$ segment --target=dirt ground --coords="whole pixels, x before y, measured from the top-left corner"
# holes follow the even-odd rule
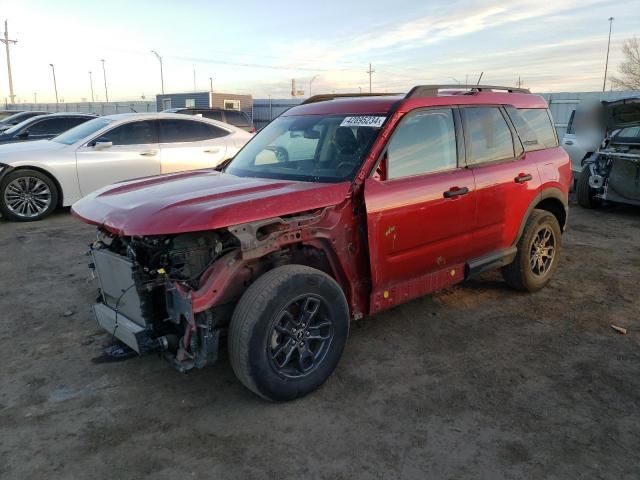
[[[113,364],[92,364],[106,338],[96,326],[90,311],[96,286],[88,281],[86,246],[93,238],[93,230],[61,211],[45,221],[31,224],[0,223],[0,479],[240,478],[245,479],[309,478],[524,479],[640,478],[640,208],[614,207],[589,212],[574,205],[564,242],[561,263],[551,286],[536,294],[520,294],[506,288],[497,272],[486,273],[478,279],[354,324],[339,368],[324,386],[306,398],[286,404],[265,403],[235,380],[225,353],[216,366],[183,376],[154,355]],[[609,324],[628,328],[627,336],[614,332]]]

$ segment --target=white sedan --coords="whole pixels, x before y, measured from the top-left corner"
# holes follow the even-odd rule
[[[143,113],[111,115],[94,119],[75,127],[52,139],[0,146],[0,211],[5,218],[21,221],[41,220],[58,206],[69,206],[84,196],[106,185],[129,179],[188,170],[211,168],[234,156],[253,135],[232,125],[203,118],[164,113]]]

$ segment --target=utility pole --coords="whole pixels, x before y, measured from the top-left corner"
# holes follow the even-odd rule
[[[104,85],[105,91],[105,99],[107,103],[109,102],[108,95],[107,84],[106,73],[105,64],[105,60],[103,59],[101,59],[103,72]]]
[[[95,102],[94,95],[93,85],[92,78],[92,73],[93,72],[89,71],[90,88],[91,92],[91,101],[94,102]]]
[[[159,62],[160,66],[161,86],[161,93],[164,94],[164,89],[163,70],[163,66],[162,57],[154,50],[150,51],[155,55]]]
[[[608,40],[607,52],[606,55],[605,68],[603,84],[603,90],[601,91],[605,92],[608,66],[611,39],[612,29],[612,23],[614,19],[615,18],[610,16],[608,20],[610,24]],[[6,36],[6,31],[5,34]]]
[[[369,92],[371,95],[372,91],[372,74],[376,72],[372,68],[372,66],[370,62],[369,66],[369,70],[365,73],[368,73],[369,77]]]
[[[9,86],[9,97],[13,105],[15,102],[15,97],[13,89],[13,85],[11,68],[10,55],[10,51],[9,44],[16,44],[18,40],[10,40],[8,37],[8,32],[7,19],[4,23],[5,28],[4,33],[4,38],[0,40],[1,42],[5,44],[7,63],[8,76]]]
[[[213,93],[213,77],[209,77],[210,83],[210,92]]]
[[[56,79],[55,72],[55,68],[53,64],[50,64],[50,65],[52,69],[53,80],[55,93],[56,103],[59,103],[58,98],[57,84]]]
[[[37,92],[34,92],[34,103],[37,103]]]
[[[521,78],[519,75],[517,82],[517,87],[520,88],[521,86]]]
[[[194,65],[193,70],[193,85],[194,93],[195,93],[197,89],[196,88],[196,70]]]

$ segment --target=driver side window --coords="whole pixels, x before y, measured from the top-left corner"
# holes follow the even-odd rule
[[[156,121],[150,121],[141,121],[128,123],[115,128],[101,135],[97,141],[102,142],[112,142],[113,146],[122,145],[133,145],[150,144],[159,143]]]
[[[401,121],[390,141],[387,150],[387,179],[393,179],[418,175],[452,169],[457,167],[457,149],[453,113],[451,109],[431,109],[412,112],[406,115]]]

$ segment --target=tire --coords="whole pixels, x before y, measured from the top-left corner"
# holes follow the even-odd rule
[[[341,288],[331,277],[316,269],[299,265],[286,265],[269,271],[256,280],[246,291],[235,308],[230,325],[228,346],[230,362],[237,377],[248,389],[268,400],[277,401],[291,400],[305,395],[317,389],[333,372],[342,354],[348,336],[349,324],[349,311],[345,296]],[[306,311],[310,321],[303,321],[302,311]]]
[[[549,212],[544,210],[534,209],[527,221],[523,232],[517,244],[517,253],[513,262],[502,269],[503,278],[510,287],[520,291],[535,292],[543,288],[551,279],[557,267],[561,245],[561,229],[555,216]],[[551,235],[551,239],[553,243],[553,256],[549,258],[550,249],[537,249],[535,243],[546,237],[548,231]]]
[[[576,193],[578,204],[584,208],[597,208],[602,204],[601,200],[595,197],[593,190],[589,184],[591,173],[588,165],[586,165],[581,172],[577,180]]]
[[[39,171],[28,169],[18,169],[6,175],[0,183],[0,211],[5,219],[24,222],[41,220],[49,215],[57,207],[59,195],[56,185],[49,176]]]

